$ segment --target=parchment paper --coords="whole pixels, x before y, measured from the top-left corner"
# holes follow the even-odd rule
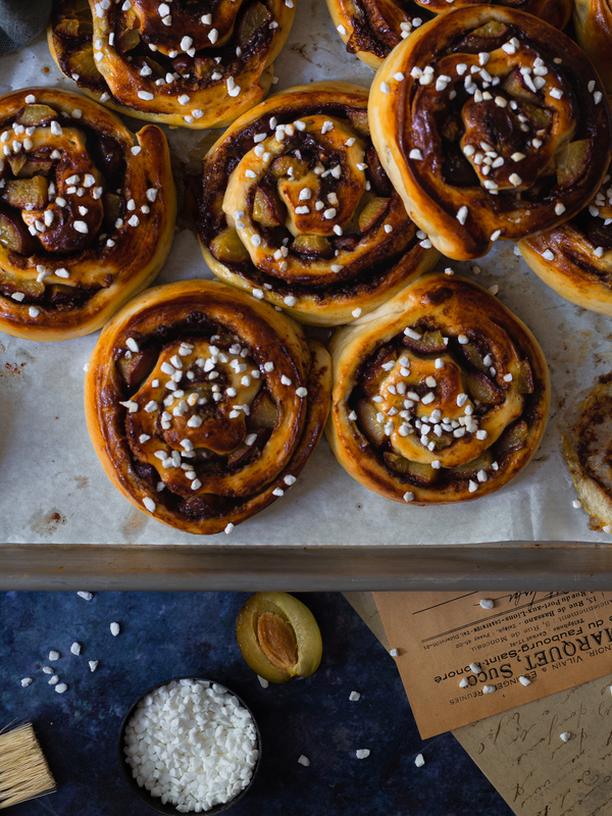
[[[164,526],[130,505],[107,480],[88,440],[82,409],[83,369],[97,336],[53,344],[31,343],[0,334],[0,538],[5,543],[62,543],[233,544],[266,545],[349,544],[353,545],[444,544],[452,545],[513,540],[605,541],[605,535],[589,530],[586,514],[572,507],[573,491],[560,454],[556,415],[566,402],[611,366],[609,320],[569,304],[545,287],[514,254],[512,244],[502,244],[490,255],[475,265],[454,263],[455,270],[476,276],[480,283],[499,286],[499,297],[530,326],[541,342],[551,368],[554,391],[552,416],[543,446],[526,472],[497,494],[461,505],[432,508],[406,507],[383,499],[355,483],[337,464],[323,439],[295,486],[274,505],[234,530],[231,539],[223,535],[196,538]],[[368,85],[372,76],[369,69],[347,54],[332,24],[324,0],[299,0],[296,22],[286,48],[277,63],[278,88],[323,79],[341,79]],[[0,92],[30,85],[57,85],[75,90],[73,83],[61,78],[42,39],[26,50],[0,58]],[[158,282],[210,276],[191,233],[186,229],[177,232],[173,249]],[[211,135],[169,130],[172,146],[181,156],[198,154]]]

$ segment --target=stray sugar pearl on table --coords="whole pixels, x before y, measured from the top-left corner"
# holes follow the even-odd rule
[[[304,767],[309,767],[311,763],[310,764],[310,759],[306,756],[302,754],[298,758],[297,762]]]
[[[88,591],[79,591],[75,594],[80,598],[87,601],[91,601],[93,599],[94,595],[92,592]]]
[[[88,666],[91,673],[95,672],[98,668],[99,662],[98,660],[92,660],[88,661]]]
[[[362,760],[360,759],[365,759],[369,757],[370,755],[370,750],[368,749],[357,749],[355,753],[356,758]]]
[[[81,644],[77,642],[73,642],[70,647],[70,651],[73,655],[78,656],[81,654]]]
[[[424,757],[422,753],[419,753],[415,758],[414,763],[417,768],[423,767],[425,765],[425,761]]]
[[[399,652],[400,653],[398,648],[391,648],[388,653],[391,657],[395,658],[399,656]]]
[[[110,631],[113,637],[117,637],[120,633],[121,632],[121,628],[118,622],[114,621],[110,623]]]
[[[59,694],[64,694],[68,689],[68,684],[62,682],[55,685],[55,692]]]
[[[60,658],[60,653],[56,650],[50,650],[48,654],[48,660],[52,662],[57,662]]]
[[[259,683],[262,688],[267,689],[269,686],[269,681],[261,676],[257,675],[257,678]]]
[[[31,677],[25,677],[20,680],[20,684],[22,688],[26,688],[28,687],[32,684],[33,680]]]
[[[359,692],[355,691],[351,691],[349,695],[349,701],[354,702],[356,702],[360,700],[361,695]]]

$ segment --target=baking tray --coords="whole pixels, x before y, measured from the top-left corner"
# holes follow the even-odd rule
[[[309,589],[471,588],[478,586],[520,589],[605,588],[612,586],[612,539],[589,529],[585,513],[572,507],[573,490],[559,451],[559,415],[599,374],[611,368],[609,321],[563,301],[531,274],[510,244],[502,244],[476,264],[452,264],[485,286],[499,285],[499,297],[530,325],[542,344],[553,374],[553,413],[542,448],[526,472],[500,492],[473,502],[434,508],[403,507],[366,491],[339,468],[323,439],[295,486],[279,501],[226,536],[196,537],[167,528],[133,507],[109,484],[88,440],[82,412],[83,367],[97,338],[93,336],[56,344],[30,343],[0,334],[0,558],[0,587],[18,588]],[[344,50],[322,0],[300,0],[293,31],[276,67],[279,89],[295,84],[333,78],[368,85],[373,73]],[[42,38],[31,47],[0,59],[1,92],[28,85],[73,85],[59,76]],[[209,276],[191,231],[180,224],[171,254],[159,281]],[[211,141],[211,133],[167,131],[175,156],[198,158]]]

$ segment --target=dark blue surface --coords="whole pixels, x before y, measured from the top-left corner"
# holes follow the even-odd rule
[[[325,648],[324,661],[314,678],[264,690],[241,659],[233,634],[236,615],[247,595],[224,593],[98,593],[90,603],[71,593],[0,593],[0,727],[14,720],[33,720],[60,788],[56,795],[13,808],[14,816],[150,816],[153,811],[136,799],[119,770],[117,738],[123,714],[144,691],[174,676],[187,675],[215,678],[238,692],[252,709],[261,728],[264,752],[259,775],[249,795],[228,812],[235,816],[466,816],[511,816],[511,812],[451,735],[421,741],[393,661],[340,594],[317,594],[304,597],[320,623]],[[40,670],[52,647],[63,653],[56,670],[71,688],[63,696],[55,693]],[[118,638],[111,637],[108,623],[119,620],[123,631]],[[83,643],[83,654],[77,658],[68,651],[73,640]],[[355,759],[356,748],[370,748],[371,756],[364,761]],[[427,762],[421,770],[414,766],[414,756],[421,750]],[[24,676],[33,676],[34,685],[22,690],[18,682]],[[311,766],[305,769],[296,762],[302,752],[310,758]],[[87,659],[100,660],[96,674],[88,672]],[[351,689],[362,693],[360,702],[348,702]]]

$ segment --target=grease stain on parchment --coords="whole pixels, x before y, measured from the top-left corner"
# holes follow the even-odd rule
[[[67,522],[66,517],[58,510],[55,509],[47,512],[39,512],[34,514],[29,521],[32,531],[37,534],[43,536],[51,536],[62,526]]]
[[[129,542],[132,539],[143,529],[147,522],[147,518],[139,511],[134,509],[130,511],[128,515],[121,525],[121,533],[125,541]]]

